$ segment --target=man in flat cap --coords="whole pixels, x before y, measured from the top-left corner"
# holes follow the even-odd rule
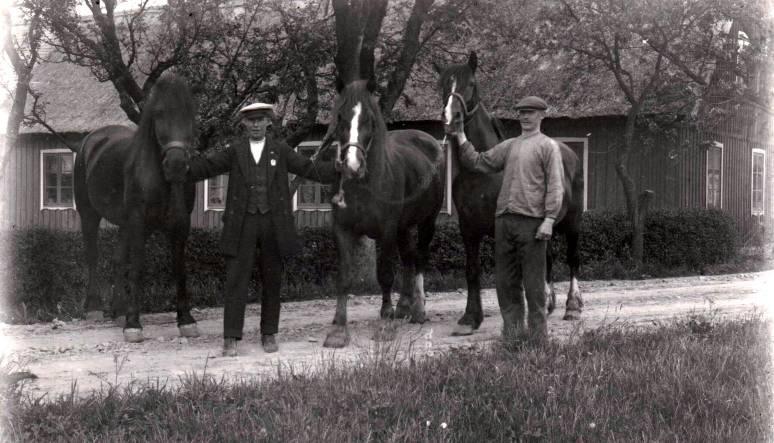
[[[477,152],[466,138],[462,121],[454,122],[450,130],[452,137],[452,146],[458,147],[460,161],[463,167],[483,173],[492,173],[504,170],[503,182],[497,201],[495,219],[495,243],[496,287],[499,305],[504,322],[503,334],[507,337],[525,334],[523,293],[526,292],[528,311],[528,331],[532,337],[542,341],[547,335],[545,296],[546,256],[547,241],[551,239],[554,223],[561,210],[563,194],[563,168],[559,145],[552,139],[541,133],[541,122],[545,115],[547,103],[539,97],[529,96],[518,102],[516,106],[522,132],[518,137],[505,140],[485,152]]]
[[[260,332],[264,352],[276,352],[278,348],[275,335],[278,331],[280,308],[280,293],[283,268],[282,258],[297,253],[300,249],[291,207],[288,172],[316,181],[330,183],[336,179],[332,162],[313,163],[307,158],[297,153],[285,143],[266,134],[272,122],[273,105],[265,103],[252,103],[238,110],[240,124],[248,136],[227,149],[191,160],[189,175],[192,180],[197,181],[229,172],[229,179],[220,248],[226,257],[226,284],[224,290],[224,356],[237,356],[237,342],[242,339],[248,287],[257,254],[262,284]]]

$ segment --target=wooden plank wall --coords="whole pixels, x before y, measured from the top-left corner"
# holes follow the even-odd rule
[[[656,192],[652,208],[702,208],[706,206],[706,149],[701,146],[703,142],[714,140],[723,143],[723,209],[733,216],[742,231],[761,221],[752,217],[750,208],[752,148],[761,148],[766,150],[766,215],[764,220],[770,233],[774,231],[774,150],[771,143],[766,143],[771,135],[771,125],[765,126],[766,133],[761,135],[761,125],[753,125],[744,116],[747,112],[741,112],[734,118],[729,118],[712,133],[700,134],[695,131],[684,130],[681,135],[683,141],[676,146],[664,143],[648,149],[640,148],[633,151],[628,165],[639,191],[650,188]],[[74,210],[40,210],[40,172],[39,158],[41,149],[65,147],[50,135],[21,136],[19,148],[15,149],[6,173],[0,182],[4,188],[5,207],[0,222],[2,227],[43,225],[56,229],[79,230],[79,218]],[[625,206],[622,187],[615,171],[616,155],[615,147],[623,138],[623,117],[599,117],[578,119],[546,119],[542,128],[549,136],[588,138],[588,150],[587,209],[600,209],[623,210]],[[195,227],[217,229],[222,228],[221,211],[204,211],[203,182],[198,184],[192,223]],[[330,226],[332,213],[328,211],[297,211],[295,215],[297,226]],[[503,120],[506,137],[516,136],[520,131],[518,121]],[[439,129],[423,121],[422,129],[437,135]],[[68,140],[78,143],[83,134],[68,134]],[[444,215],[444,220],[457,216]]]

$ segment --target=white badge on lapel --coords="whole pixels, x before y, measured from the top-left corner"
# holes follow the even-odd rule
[[[270,161],[270,165],[272,166],[276,166],[276,159],[271,159]]]

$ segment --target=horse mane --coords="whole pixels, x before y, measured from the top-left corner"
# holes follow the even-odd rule
[[[386,186],[393,176],[391,165],[393,164],[392,153],[386,149],[387,128],[379,106],[371,92],[369,91],[365,80],[358,80],[347,85],[339,94],[333,114],[333,128],[338,127],[339,110],[353,108],[358,102],[362,104],[364,113],[369,113],[373,121],[373,131],[371,145],[368,149],[367,165],[368,169],[368,180],[373,185],[375,192],[390,188]]]
[[[155,133],[155,120],[161,114],[174,116],[175,120],[184,121],[193,121],[195,117],[195,109],[193,96],[187,83],[182,77],[169,72],[162,75],[152,87],[142,108],[140,121],[135,136],[134,146],[140,145],[158,148]]]

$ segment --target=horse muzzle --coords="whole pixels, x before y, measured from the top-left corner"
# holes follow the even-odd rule
[[[173,183],[186,181],[190,158],[190,154],[185,143],[178,141],[173,141],[164,145],[162,149],[162,168],[165,181]]]
[[[343,151],[343,159],[339,159],[339,168],[346,179],[358,178],[359,179],[365,176],[367,167],[366,162],[366,152],[361,143],[350,143],[344,144]]]

